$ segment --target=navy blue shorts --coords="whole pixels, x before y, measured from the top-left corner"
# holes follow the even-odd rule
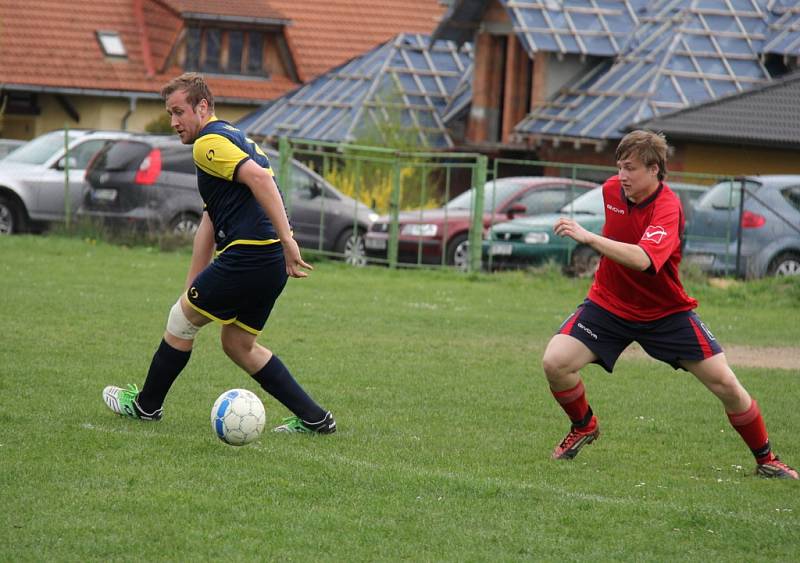
[[[195,278],[187,292],[187,297],[192,307],[205,316],[215,321],[225,324],[234,324],[251,333],[258,335],[264,327],[276,301],[286,284],[288,277],[281,245],[275,244],[267,247],[241,246],[230,248],[220,255]]]
[[[651,322],[632,322],[613,314],[587,299],[561,326],[558,333],[575,337],[588,347],[599,359],[595,362],[611,373],[617,359],[628,345],[635,341],[641,345],[645,352],[654,358],[667,363],[676,369],[681,368],[680,360],[702,360],[722,352],[722,348],[707,327],[693,311],[679,312]]]

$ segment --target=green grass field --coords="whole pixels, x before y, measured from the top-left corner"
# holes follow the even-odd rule
[[[308,280],[291,280],[260,341],[277,352],[314,397],[335,413],[340,431],[329,437],[271,434],[244,448],[227,447],[213,436],[209,421],[210,406],[222,390],[245,386],[263,397],[271,426],[288,413],[223,356],[214,325],[202,330],[192,360],[167,399],[163,422],[140,423],[111,415],[100,399],[106,384],[141,383],[171,307],[182,287],[189,256],[57,237],[0,237],[0,422],[0,488],[5,509],[0,519],[0,561],[193,561],[227,559],[233,561],[508,561],[513,560],[796,561],[800,553],[800,489],[797,482],[757,480],[751,455],[729,425],[717,400],[687,374],[645,359],[622,359],[614,376],[592,366],[583,372],[590,399],[604,433],[573,462],[552,462],[548,454],[569,428],[567,420],[550,395],[539,364],[547,339],[584,296],[589,282],[565,279],[550,269],[537,274],[465,275],[449,272],[355,269],[322,261]],[[700,314],[724,344],[797,346],[800,285],[797,281],[760,281],[718,290],[699,278],[688,287],[701,301]],[[735,369],[762,407],[776,451],[788,462],[799,466],[800,370]]]

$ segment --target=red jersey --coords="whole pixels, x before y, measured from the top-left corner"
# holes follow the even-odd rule
[[[610,312],[627,320],[638,322],[648,322],[679,312],[694,309],[698,302],[686,294],[679,278],[679,266],[681,259],[681,238],[684,226],[684,215],[679,198],[662,182],[656,192],[639,204],[632,203],[625,196],[618,176],[612,176],[602,187],[605,206],[605,223],[602,233],[604,237],[624,243],[635,244],[642,248],[651,259],[651,267],[644,271],[637,271],[603,257],[588,295],[589,299]]]

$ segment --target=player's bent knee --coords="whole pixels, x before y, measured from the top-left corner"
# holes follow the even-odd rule
[[[190,322],[184,313],[181,306],[180,298],[171,309],[169,315],[166,329],[168,333],[178,338],[186,340],[193,340],[201,327],[197,326]]]
[[[235,361],[240,358],[244,358],[251,353],[253,346],[253,342],[248,339],[243,339],[239,337],[230,335],[224,332],[221,337],[221,342],[224,353],[229,357]]]

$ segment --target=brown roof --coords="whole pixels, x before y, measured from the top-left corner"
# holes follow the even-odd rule
[[[196,14],[221,15],[248,18],[283,20],[288,18],[274,8],[270,0],[253,0],[234,2],[227,0],[160,0],[180,14],[189,13]]]
[[[431,33],[444,10],[437,0],[256,0],[241,2],[218,0],[82,0],[5,0],[0,3],[0,85],[68,91],[97,90],[155,95],[165,82],[182,71],[179,67],[164,68],[164,64],[183,28],[182,14],[191,13],[282,21],[291,20],[285,32],[301,79],[309,79],[387,40],[401,31]],[[279,97],[299,85],[288,78],[275,75],[270,80],[206,77],[217,98],[263,101]],[[95,36],[97,30],[118,31],[127,51],[127,59],[115,59],[104,55]]]
[[[403,32],[431,34],[446,10],[437,0],[269,0],[269,3],[292,20],[287,32],[304,78],[309,80],[350,59],[361,54]]]

